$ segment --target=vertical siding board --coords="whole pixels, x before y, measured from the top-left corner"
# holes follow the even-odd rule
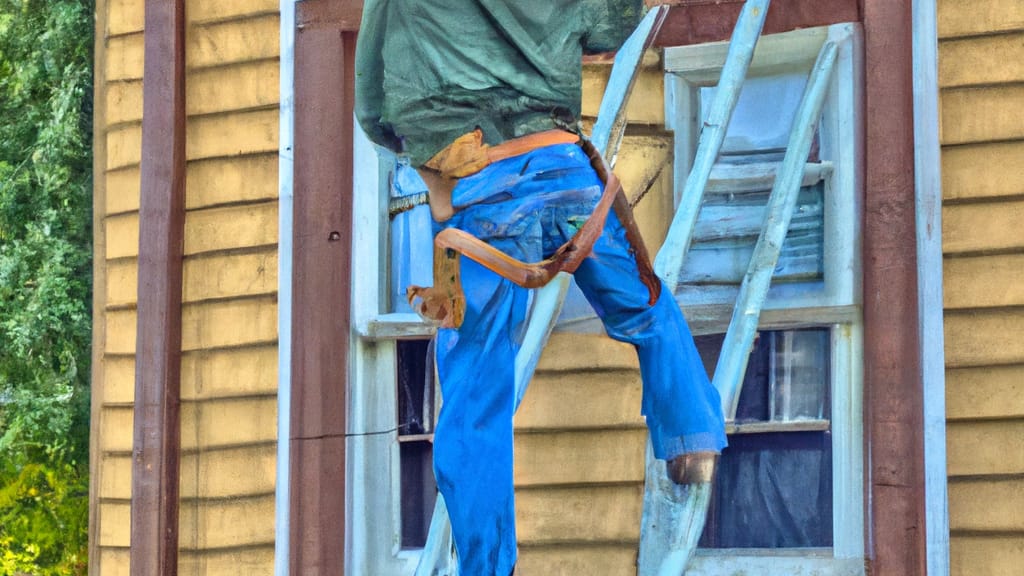
[[[180,380],[182,255],[184,224],[185,144],[185,104],[184,100],[185,24],[183,0],[146,0],[145,72],[142,146],[140,228],[147,232],[140,235],[136,386],[133,452],[134,456],[131,515],[131,570],[133,575],[177,575],[179,460],[180,442],[178,409]]]
[[[104,74],[97,73],[94,81],[93,142],[93,159],[92,168],[94,176],[93,197],[93,271],[90,408],[89,467],[90,476],[88,516],[88,573],[99,574],[101,553],[98,538],[101,520],[99,503],[100,489],[105,460],[99,423],[103,414],[103,403],[106,395],[104,351],[105,347],[105,311],[107,295],[107,267],[105,258],[98,256],[105,253],[105,213],[108,208],[107,196],[108,182],[103,176],[106,160],[106,80]],[[107,28],[109,21],[109,1],[97,0],[94,47],[95,53],[94,70],[101,71],[106,69],[107,42]]]
[[[866,165],[864,244],[865,401],[868,478],[867,553],[872,575],[926,574],[923,412],[918,306],[914,161],[912,22],[911,2],[892,2],[888,0],[864,0],[865,41]]]
[[[294,221],[292,265],[293,313],[291,347],[294,353],[290,369],[292,383],[290,444],[289,561],[292,574],[343,574],[345,553],[345,447],[350,321],[353,155],[353,115],[355,32],[361,3],[308,0],[297,5],[298,26],[295,42],[295,100],[304,103],[295,110]]]

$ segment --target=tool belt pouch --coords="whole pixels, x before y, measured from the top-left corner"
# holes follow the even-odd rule
[[[464,319],[465,303],[459,271],[459,256],[466,256],[507,279],[525,288],[537,288],[545,285],[559,272],[573,273],[592,250],[593,245],[603,232],[605,221],[609,210],[614,207],[617,216],[625,228],[641,279],[649,291],[649,304],[654,304],[660,293],[661,283],[654,274],[631,210],[618,180],[608,169],[601,154],[587,141],[583,145],[596,172],[605,183],[605,190],[593,212],[576,234],[550,257],[538,263],[527,263],[514,259],[465,231],[450,227],[440,232],[434,239],[434,287],[409,286],[407,290],[407,297],[411,306],[425,319],[439,323],[441,327],[458,328]],[[453,151],[452,161],[461,166],[470,166],[476,161]]]

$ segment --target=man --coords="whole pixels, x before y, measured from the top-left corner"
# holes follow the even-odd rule
[[[600,200],[604,185],[578,141],[582,53],[616,50],[638,21],[644,8],[642,0],[367,0],[356,55],[356,115],[371,140],[408,158],[428,185],[435,232],[452,227],[468,232],[517,259],[531,263],[549,256],[572,237]],[[438,485],[449,511],[462,576],[509,576],[517,562],[512,477],[514,362],[527,311],[527,290],[463,257],[461,271],[466,303],[465,317],[459,329],[439,329],[436,346],[443,404],[435,432],[434,465]],[[646,416],[657,458],[669,460],[669,475],[679,483],[709,481],[708,465],[726,444],[719,397],[708,380],[686,324],[669,290],[649,291],[638,274],[639,267],[620,220],[612,212],[592,251],[575,272],[576,281],[603,321],[609,336],[637,347],[643,383],[642,413]],[[479,161],[462,162],[466,148]]]

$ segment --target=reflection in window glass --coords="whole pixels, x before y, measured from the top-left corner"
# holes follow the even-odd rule
[[[748,78],[744,84],[730,122],[722,149],[722,155],[750,154],[758,152],[781,151],[786,148],[795,114],[807,81],[807,73],[792,73],[790,74]],[[713,86],[699,88],[702,121],[706,122],[710,105],[717,89]]]

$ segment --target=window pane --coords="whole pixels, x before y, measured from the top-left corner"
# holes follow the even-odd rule
[[[771,420],[778,421],[820,419],[824,417],[829,387],[829,335],[827,330],[802,330],[771,333],[771,365],[770,380]]]
[[[428,340],[398,341],[397,348],[398,427],[399,431],[401,484],[401,524],[402,528],[401,547],[406,548],[421,548],[425,544],[437,492],[432,467],[432,437],[435,409],[433,354],[432,341]]]
[[[722,454],[707,524],[699,545],[708,548],[762,548],[827,547],[832,545],[832,466],[831,435],[829,431],[777,432],[729,435],[730,445]],[[755,340],[741,390],[735,423],[772,421],[773,411],[788,410],[792,420],[829,418],[829,329],[761,331]],[[723,334],[697,337],[698,348],[709,374],[713,374],[724,338]]]
[[[807,75],[801,72],[781,75],[748,78],[744,84],[730,122],[722,149],[722,155],[748,154],[758,152],[780,151],[785,149],[795,115],[807,81]],[[717,87],[702,87],[700,91],[702,121],[706,122],[710,106],[716,91]]]
[[[777,548],[828,547],[832,545],[832,485],[831,434],[827,432],[784,433],[733,435],[720,460],[711,507],[700,546],[707,548]]]
[[[830,331],[824,327],[798,330],[760,331],[756,336],[742,384],[735,422],[804,420],[809,419],[830,419],[830,387]],[[697,336],[695,340],[706,371],[712,379],[724,339],[723,334]],[[788,414],[789,418],[781,417]]]

